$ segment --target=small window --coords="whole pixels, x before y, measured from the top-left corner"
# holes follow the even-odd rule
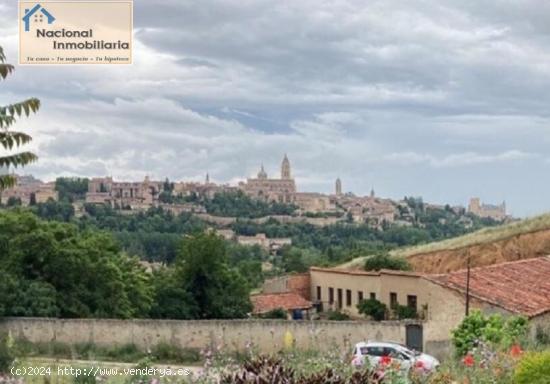
[[[357,294],[358,302],[359,303],[364,300],[363,291],[358,291],[358,296]]]
[[[316,289],[317,291],[317,299],[318,301],[322,301],[321,287],[319,286],[318,285]]]
[[[346,289],[346,306],[348,306],[348,307],[352,305],[352,291],[348,289],[347,291]]]
[[[375,356],[379,357],[386,356],[384,353],[385,348],[376,346],[377,347],[368,347],[366,348],[367,352],[366,354],[370,356]]]
[[[337,289],[337,305],[339,309],[341,309],[343,305],[343,292],[341,288]]]
[[[398,304],[397,293],[393,292],[391,292],[390,295],[390,307],[392,308],[396,308]]]
[[[330,287],[329,290],[329,304],[333,304],[334,302],[334,288]]]
[[[374,292],[370,292],[370,299],[375,300],[376,300],[376,293]]]
[[[415,295],[408,295],[407,298],[407,305],[408,307],[417,311],[417,296]]]

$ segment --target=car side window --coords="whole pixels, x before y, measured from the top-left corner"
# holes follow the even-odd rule
[[[367,354],[371,356],[376,356],[378,357],[385,356],[385,348],[381,347],[367,347]]]

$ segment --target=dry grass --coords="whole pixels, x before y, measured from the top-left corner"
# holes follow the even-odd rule
[[[474,245],[490,243],[506,239],[518,235],[550,229],[550,214],[545,214],[539,216],[496,227],[490,227],[462,236],[442,241],[425,244],[417,246],[397,249],[391,252],[391,256],[404,257],[409,257],[414,255],[439,251],[458,249]],[[354,259],[344,264],[338,266],[338,268],[349,269],[361,269],[364,265],[365,261],[368,256],[362,256]]]
[[[462,236],[442,241],[411,247],[394,250],[391,255],[403,257],[408,257],[416,254],[433,252],[437,251],[458,249],[474,245],[485,244],[502,240],[522,234],[530,233],[550,229],[550,214],[545,214],[539,216],[496,227],[490,227]]]

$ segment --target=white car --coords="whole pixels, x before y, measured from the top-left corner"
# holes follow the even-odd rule
[[[415,372],[428,374],[434,371],[439,367],[440,363],[435,357],[409,349],[401,344],[388,342],[361,342],[356,344],[353,352],[352,365],[356,367],[361,367],[368,361],[369,366],[373,367],[377,367],[386,363],[397,363],[401,370],[408,372],[413,368]]]

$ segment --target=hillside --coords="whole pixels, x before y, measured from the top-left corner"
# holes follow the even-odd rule
[[[413,247],[403,248],[393,251],[391,255],[407,258],[414,270],[426,273],[440,273],[465,268],[468,254],[472,260],[472,266],[482,266],[502,262],[541,256],[550,254],[550,213],[532,218],[497,227],[486,228],[470,234],[446,240]],[[365,258],[358,258],[348,263],[341,265],[342,268],[361,268]]]

